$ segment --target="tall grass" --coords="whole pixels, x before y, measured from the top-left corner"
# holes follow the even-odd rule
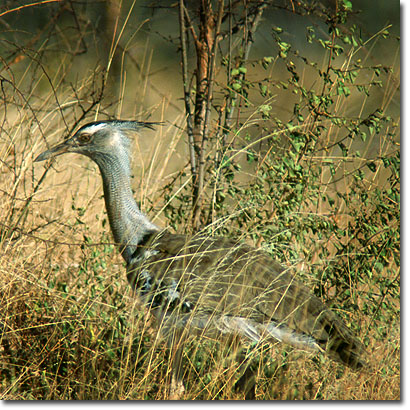
[[[49,32],[39,30],[36,42],[23,44],[18,33],[2,42],[1,98],[0,177],[0,397],[5,400],[63,400],[168,399],[171,374],[171,353],[158,334],[150,316],[139,305],[126,282],[124,267],[112,242],[102,199],[101,181],[95,166],[86,159],[68,155],[46,166],[33,164],[33,159],[43,148],[69,135],[82,122],[112,115],[128,118],[151,116],[167,125],[136,138],[134,156],[135,198],[158,225],[169,226],[180,232],[190,230],[189,156],[185,141],[179,86],[160,95],[161,84],[155,84],[150,45],[128,35],[129,20],[119,20],[113,40],[129,38],[124,49],[119,41],[117,51],[121,56],[119,94],[108,85],[112,78],[92,58],[98,53],[94,28],[89,26],[80,9],[67,10],[57,5],[49,11],[61,25],[51,23]],[[297,63],[298,83],[288,64],[294,55],[272,60],[262,56],[247,73],[251,76],[247,97],[251,104],[242,106],[236,127],[223,148],[221,162],[218,144],[210,147],[208,157],[217,161],[209,168],[205,204],[208,234],[229,234],[264,248],[283,263],[298,266],[310,287],[342,315],[368,347],[370,367],[360,375],[333,363],[323,356],[308,354],[279,345],[255,354],[253,367],[257,375],[256,399],[395,400],[400,399],[399,197],[398,78],[398,46],[392,72],[384,72],[370,43],[360,50],[372,69],[358,69],[360,74],[347,92],[342,85],[333,105],[333,118],[312,114],[310,103],[320,94],[318,69]],[[232,388],[243,368],[234,360],[226,360],[237,354],[219,340],[189,339],[184,348],[185,399],[243,399],[243,393]],[[69,38],[75,38],[68,53],[55,50]],[[344,134],[357,121],[356,138],[344,139]],[[320,147],[306,138],[322,130]],[[352,62],[342,55],[339,67],[352,69]],[[136,61],[145,61],[139,78],[134,73]],[[329,50],[325,50],[321,73],[328,69]],[[136,102],[134,90],[146,107]],[[258,84],[261,73],[269,80]],[[80,27],[66,23],[71,17]],[[294,100],[306,91],[305,100]],[[108,61],[115,59],[113,48]]]

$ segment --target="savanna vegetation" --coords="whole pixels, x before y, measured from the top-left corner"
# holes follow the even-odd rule
[[[400,79],[399,2],[369,2],[356,0],[186,1],[89,0],[5,1],[0,5],[0,353],[0,397],[4,400],[62,400],[167,399],[170,376],[170,352],[127,284],[123,264],[110,236],[98,169],[87,159],[73,155],[42,165],[32,161],[46,147],[72,134],[80,125],[97,119],[120,118],[163,122],[154,133],[148,130],[135,137],[133,156],[135,197],[143,210],[160,226],[169,226],[174,232],[206,232],[210,235],[228,235],[263,248],[284,265],[297,268],[303,281],[350,325],[351,330],[366,344],[368,368],[356,373],[320,355],[309,354],[281,345],[254,353],[248,345],[257,377],[256,399],[396,400],[400,398]],[[243,399],[242,393],[232,387],[239,371],[237,362],[223,359],[232,353],[219,340],[191,339],[184,349],[186,399]],[[376,19],[372,8],[385,7]]]

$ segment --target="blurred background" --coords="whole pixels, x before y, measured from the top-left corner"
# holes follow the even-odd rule
[[[1,393],[3,399],[69,399],[166,398],[163,377],[168,377],[166,360],[158,355],[158,346],[149,341],[153,331],[135,305],[109,231],[97,166],[75,154],[45,165],[32,163],[34,158],[47,147],[60,141],[88,122],[113,118],[163,122],[154,132],[147,130],[134,138],[133,163],[135,196],[142,209],[160,226],[187,233],[203,230],[209,234],[231,235],[262,247],[287,266],[297,267],[314,292],[342,315],[368,347],[375,367],[365,378],[355,378],[319,358],[306,358],[302,367],[297,353],[283,354],[261,370],[259,399],[399,399],[400,388],[400,1],[302,1],[288,0],[223,2],[220,31],[216,32],[219,1],[185,1],[186,48],[182,47],[180,1],[54,0],[32,2],[4,0],[0,6],[0,209],[0,289]],[[218,356],[195,344],[195,364],[191,364],[189,398],[240,398],[220,387],[229,371],[216,367]],[[207,86],[201,92],[198,44],[204,44],[201,27],[216,44],[214,61],[207,49]],[[204,26],[199,4],[203,4],[211,19]],[[199,157],[204,158],[204,169],[199,169]]]

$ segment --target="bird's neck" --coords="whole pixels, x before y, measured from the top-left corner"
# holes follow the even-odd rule
[[[103,181],[104,197],[110,225],[114,238],[115,242],[119,245],[121,253],[127,263],[131,262],[132,256],[140,243],[146,235],[159,230],[140,210],[133,197],[130,179],[130,167],[127,160],[122,161],[114,156],[105,156],[102,158],[94,158],[100,169]]]

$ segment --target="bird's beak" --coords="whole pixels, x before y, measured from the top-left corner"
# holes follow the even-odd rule
[[[42,153],[34,160],[34,162],[38,162],[53,158],[64,153],[68,152],[71,147],[69,140],[57,145]]]

